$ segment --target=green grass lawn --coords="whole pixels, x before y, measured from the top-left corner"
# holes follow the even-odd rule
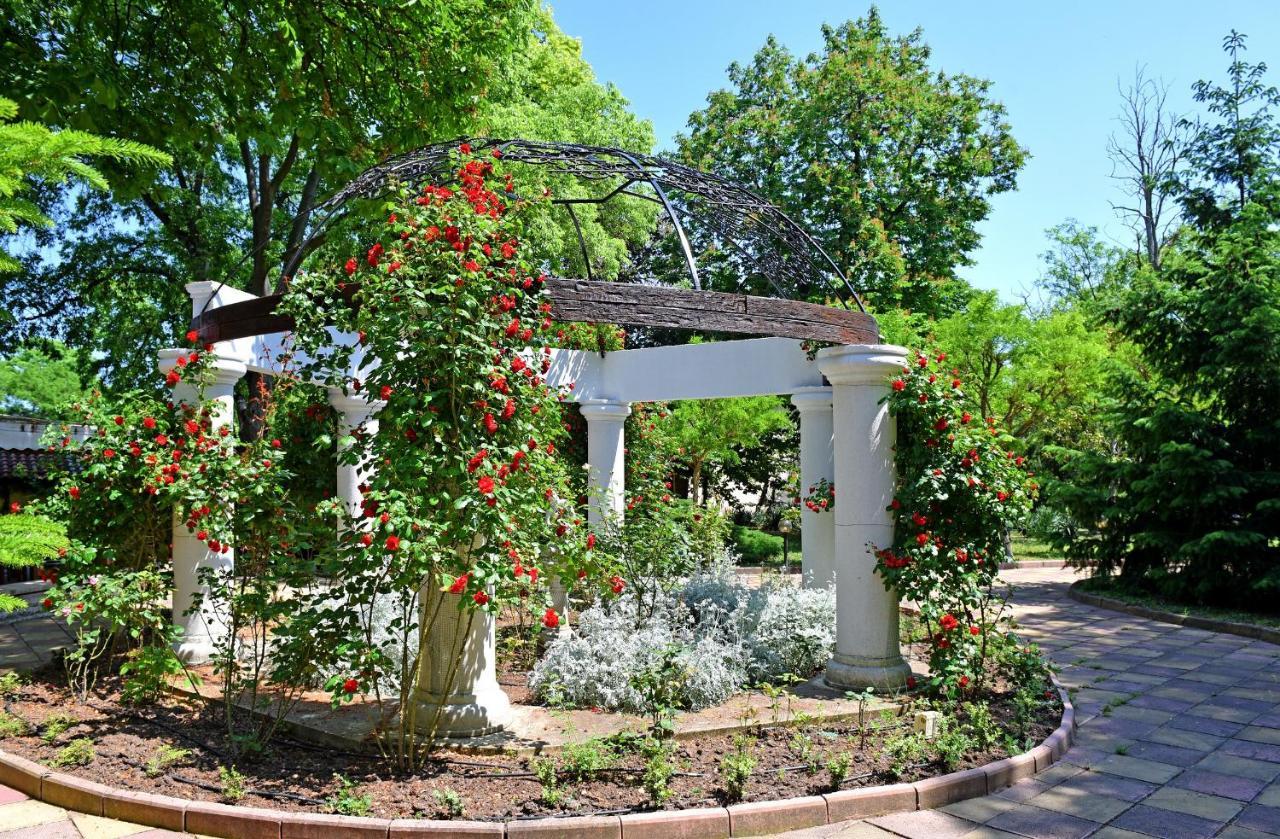
[[[1044,542],[1026,535],[1016,534],[1011,537],[1014,556],[1016,561],[1037,560],[1063,560],[1062,554]]]

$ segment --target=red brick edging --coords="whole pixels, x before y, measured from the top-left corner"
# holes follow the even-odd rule
[[[634,813],[624,815],[553,818],[504,822],[395,820],[278,811],[195,801],[117,789],[53,771],[37,763],[0,750],[0,783],[50,804],[85,813],[161,828],[235,839],[330,839],[334,835],[364,839],[525,839],[554,836],[563,839],[701,839],[754,836],[912,810],[929,809],[994,792],[1046,769],[1064,754],[1074,740],[1074,710],[1066,690],[1054,680],[1065,709],[1059,726],[1046,740],[1028,752],[983,766],[911,783],[846,790],[821,795],[710,808]]]

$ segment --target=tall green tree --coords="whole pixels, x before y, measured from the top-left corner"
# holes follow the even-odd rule
[[[931,51],[919,29],[903,36],[890,33],[875,6],[863,18],[822,29],[823,49],[799,59],[771,36],[748,64],[733,63],[728,70],[730,86],[709,94],[707,107],[690,115],[687,134],[678,138],[680,154],[687,161],[753,187],[810,230],[878,310],[903,307],[935,315],[946,315],[962,301],[963,285],[950,282],[978,244],[977,224],[990,212],[990,196],[1012,189],[1028,153],[1014,141],[1001,104],[990,96],[991,82],[966,75],[944,73],[930,67]]]
[[[114,188],[110,196],[74,195],[68,203],[49,197],[59,229],[39,243],[53,258],[29,269],[2,290],[6,308],[30,312],[25,331],[65,336],[70,344],[92,349],[109,385],[129,385],[149,375],[156,350],[184,331],[186,281],[215,279],[258,294],[281,286],[284,267],[324,240],[307,242],[317,203],[370,164],[402,151],[468,133],[576,134],[582,126],[630,145],[651,145],[651,130],[628,113],[616,90],[601,94],[576,50],[534,0],[319,0],[315,2],[87,2],[83,0],[0,0],[0,36],[8,58],[0,67],[0,90],[14,97],[23,115],[51,125],[130,137],[168,150],[174,162],[156,177],[134,177],[103,168]],[[523,109],[499,104],[522,99]]]
[[[1119,444],[1110,456],[1084,453],[1075,463],[1071,480],[1058,494],[1068,502],[1080,527],[1067,544],[1074,557],[1095,562],[1103,573],[1117,573],[1128,583],[1199,602],[1274,608],[1280,583],[1280,428],[1275,409],[1280,400],[1280,130],[1273,112],[1280,95],[1263,81],[1263,68],[1243,61],[1243,37],[1233,32],[1224,45],[1231,59],[1226,85],[1200,81],[1194,89],[1209,114],[1197,123],[1179,189],[1188,223],[1157,269],[1144,265],[1108,312],[1117,332],[1137,349],[1139,363],[1117,372],[1109,389],[1109,425]]]
[[[745,398],[680,401],[673,409],[668,431],[689,471],[691,492],[695,503],[705,503],[703,488],[703,473],[711,466],[737,463],[742,450],[758,447],[768,434],[791,426],[791,418],[776,396],[759,396]]]
[[[75,354],[64,346],[53,342],[46,348],[34,346],[24,348],[8,356],[0,357],[0,413],[10,413],[53,419],[70,419],[62,414],[67,406],[86,395],[78,373]]]

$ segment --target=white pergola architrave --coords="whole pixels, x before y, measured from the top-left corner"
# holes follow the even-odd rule
[[[891,544],[894,524],[889,509],[894,489],[895,424],[883,401],[888,381],[906,364],[906,350],[890,345],[849,345],[827,348],[808,358],[799,339],[763,338],[610,352],[554,351],[547,382],[554,386],[574,382],[572,396],[587,422],[592,523],[624,510],[624,424],[632,403],[789,394],[801,415],[801,489],[826,479],[839,491],[834,513],[802,512],[802,559],[805,585],[836,585],[838,639],[824,679],[833,687],[890,689],[903,685],[910,672],[898,648],[898,598],[876,577],[873,547]],[[494,676],[493,621],[474,621],[473,638],[433,641],[424,655],[422,704],[446,709],[442,731],[446,736],[468,736],[496,731],[507,723],[510,707]],[[234,561],[229,551],[214,557],[176,521],[174,525],[175,619],[187,632],[179,651],[190,662],[207,660],[220,618],[207,604],[203,614],[186,615],[198,587],[196,568],[205,564],[226,565]],[[206,396],[228,403],[219,421],[230,421],[229,403],[234,382],[247,371],[281,373],[280,359],[289,348],[287,332],[222,341],[216,345],[218,380]],[[378,405],[353,394],[330,391],[330,400],[347,428],[376,432]],[[187,284],[195,315],[254,296],[211,282]],[[442,654],[457,655],[460,648],[468,665],[451,691],[433,690],[432,678]],[[342,500],[358,509],[362,467],[340,465],[337,483]],[[179,351],[166,349],[160,353],[160,368],[167,373]],[[352,345],[355,337],[334,332],[334,344]]]

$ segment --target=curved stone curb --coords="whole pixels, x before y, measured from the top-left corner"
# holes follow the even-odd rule
[[[934,808],[994,792],[1046,769],[1064,755],[1074,739],[1075,714],[1066,690],[1054,679],[1064,709],[1060,725],[1049,737],[1030,751],[980,767],[906,784],[859,788],[812,796],[711,808],[499,822],[364,818],[280,811],[196,801],[116,789],[53,771],[32,761],[0,750],[0,784],[19,790],[34,799],[71,810],[159,828],[233,839],[327,839],[335,835],[374,839],[533,839],[544,837],[563,839],[719,839],[762,835],[911,810]]]
[[[1085,591],[1078,589],[1082,581],[1077,581],[1067,588],[1067,594],[1071,599],[1084,604],[1161,622],[1260,640],[1280,645],[1280,629],[1272,628],[1250,623],[1236,622],[1195,615],[1185,615],[1156,609]]]

